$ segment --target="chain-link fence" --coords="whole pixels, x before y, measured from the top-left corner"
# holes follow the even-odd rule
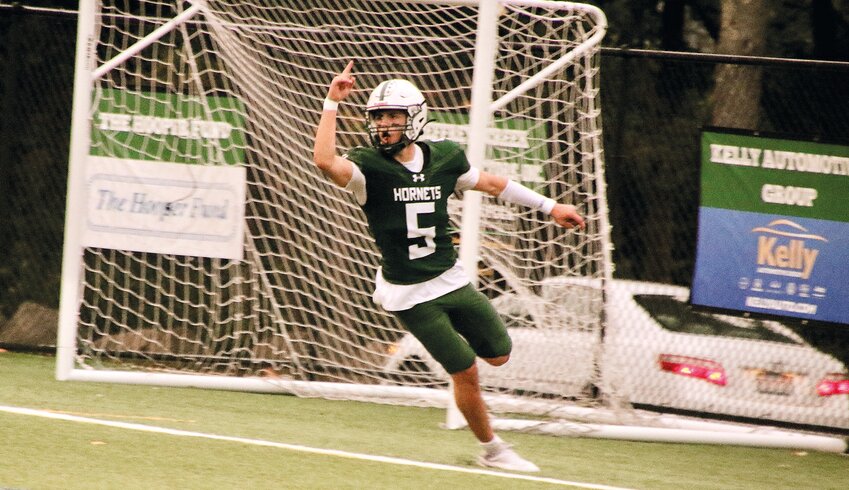
[[[605,49],[602,56],[602,96],[606,173],[613,226],[614,258],[617,277],[689,285],[693,273],[699,197],[700,128],[719,124],[731,128],[788,135],[794,137],[838,141],[849,136],[849,63],[777,60],[678,53]],[[760,111],[753,117],[725,118],[716,113],[712,103],[718,70],[731,68],[752,70],[761,78]]]
[[[606,174],[613,232],[615,277],[690,286],[695,260],[700,184],[700,128],[721,124],[729,128],[763,132],[797,138],[845,143],[849,130],[849,63],[782,60],[608,49],[602,55],[602,97]],[[728,87],[716,87],[717,72],[737,69],[760,78],[758,114],[719,115],[714,103],[717,91]],[[790,320],[786,323],[817,349],[831,354],[849,367],[849,329]],[[732,86],[730,97],[740,97]],[[742,191],[728,188],[729,193]]]
[[[738,118],[733,127],[829,140],[849,134],[849,63],[820,63],[606,49],[602,53],[602,100],[606,165],[617,277],[689,285],[693,271],[699,195],[699,128],[717,123],[712,102],[718,70],[730,67],[755,71],[760,78],[760,109],[755,117]],[[0,14],[0,132],[0,249],[0,324],[12,317],[22,304],[32,302],[54,309],[58,307],[76,28],[76,15],[5,9]],[[846,361],[849,341],[838,330],[818,330],[807,325],[804,330],[814,344]]]
[[[0,13],[0,221],[2,228],[0,235],[0,321],[10,318],[24,302],[33,302],[52,308],[58,307],[70,125],[76,29],[76,15],[28,14],[22,11],[6,10]]]

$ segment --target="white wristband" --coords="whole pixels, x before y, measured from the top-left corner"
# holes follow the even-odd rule
[[[325,97],[323,104],[323,111],[336,111],[338,108],[339,102],[331,100],[332,99],[326,98]]]
[[[556,203],[553,199],[546,197],[511,180],[508,180],[508,183],[498,197],[504,201],[524,206],[535,209],[538,209],[546,214],[550,214]]]

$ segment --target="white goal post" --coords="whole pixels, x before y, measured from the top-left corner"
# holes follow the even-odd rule
[[[500,372],[481,368],[488,403],[494,412],[529,415],[536,420],[496,420],[496,428],[643,439],[647,436],[606,424],[641,423],[640,416],[617,398],[617,380],[601,374],[605,347],[606,290],[613,274],[605,188],[599,91],[599,52],[607,26],[603,12],[594,6],[548,0],[292,0],[267,3],[227,0],[141,1],[80,0],[56,374],[58,379],[210,388],[447,407],[447,378],[392,316],[376,307],[370,298],[378,259],[362,213],[347,192],[331,186],[312,165],[312,142],[329,80],[353,58],[357,87],[339,111],[339,146],[346,149],[366,143],[363,106],[371,89],[386,78],[408,78],[424,91],[432,118],[424,138],[449,138],[465,145],[471,164],[504,174],[562,202],[575,203],[588,222],[583,232],[560,229],[539,213],[504,205],[470,191],[450,209],[462,260],[516,334],[514,357]],[[657,439],[699,441],[690,425],[664,422]],[[757,445],[788,445],[786,437],[770,438],[757,434]],[[737,441],[750,435],[732,431]]]

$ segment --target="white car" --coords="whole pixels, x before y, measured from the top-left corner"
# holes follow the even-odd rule
[[[778,322],[695,311],[687,305],[688,288],[646,282],[613,280],[608,289],[607,325],[602,333],[585,325],[579,315],[597,316],[601,307],[599,288],[589,281],[578,278],[552,278],[543,283],[540,297],[505,294],[492,301],[507,325],[514,344],[510,362],[498,368],[479,361],[481,384],[500,391],[544,393],[550,396],[584,398],[599,388],[641,408],[705,413],[825,427],[849,428],[849,376],[842,362],[813,348],[786,326]],[[447,383],[448,376],[411,334],[401,338],[383,370],[391,376],[406,372],[436,383]]]

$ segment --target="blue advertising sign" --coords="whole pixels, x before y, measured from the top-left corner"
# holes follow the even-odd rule
[[[702,135],[702,173],[696,265],[691,291],[691,302],[695,305],[849,325],[849,147],[706,130]]]

